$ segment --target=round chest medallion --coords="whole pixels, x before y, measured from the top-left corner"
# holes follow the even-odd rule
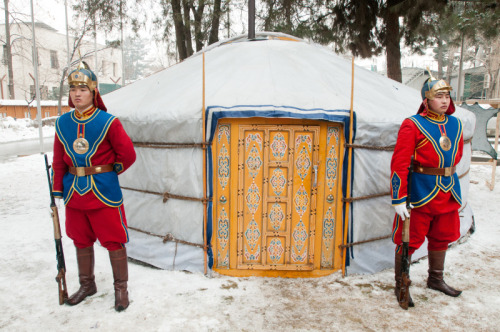
[[[449,151],[451,148],[451,143],[450,139],[446,136],[441,136],[439,140],[440,147],[445,151]]]
[[[87,152],[89,149],[89,145],[88,141],[84,138],[77,138],[73,143],[73,148],[75,152],[79,154],[83,154]]]

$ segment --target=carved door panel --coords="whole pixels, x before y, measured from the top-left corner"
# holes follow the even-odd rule
[[[342,162],[340,147],[343,141],[341,125],[323,122],[288,120],[288,124],[281,119],[228,119],[218,124],[213,146],[214,182],[214,239],[214,269],[222,273],[231,275],[316,276],[329,274],[342,266],[339,246],[342,234],[341,213],[341,189],[339,183],[340,166]]]
[[[238,168],[238,268],[257,269],[278,269],[309,270],[313,268],[316,201],[317,164],[318,154],[319,126],[271,125],[239,125]]]

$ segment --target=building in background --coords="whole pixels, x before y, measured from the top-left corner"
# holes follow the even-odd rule
[[[42,100],[57,100],[59,95],[61,79],[67,79],[62,77],[63,69],[67,66],[68,55],[66,35],[43,23],[35,23],[39,70],[40,95]],[[29,102],[35,99],[35,92],[34,71],[32,59],[32,39],[31,22],[23,23],[10,23],[10,30],[12,50],[13,76],[15,99]],[[103,94],[114,90],[122,85],[122,78],[121,67],[122,57],[120,49],[100,44],[95,45],[93,40],[84,39],[79,49],[82,56],[99,78],[99,88]],[[9,99],[8,86],[8,71],[5,40],[5,24],[0,24],[0,38],[2,44],[0,67],[0,85],[1,99]],[[68,85],[64,82],[63,100],[67,99]],[[74,37],[70,37],[70,54],[73,50]],[[78,60],[78,51],[76,51],[73,60]],[[97,49],[97,69],[96,66],[95,49]]]
[[[22,118],[34,120],[37,119],[37,101],[35,100],[29,103],[27,101],[19,100],[8,100],[4,99],[0,101],[0,119],[2,118],[11,117],[15,119]],[[42,119],[58,116],[58,101],[54,100],[43,100],[40,102],[41,110],[41,115]],[[71,110],[67,102],[68,101],[63,101],[61,107],[61,115]]]
[[[491,77],[488,73],[487,69],[483,66],[479,66],[463,70],[462,89],[461,87],[462,95],[462,100],[475,99],[488,99],[488,90],[491,86]],[[458,80],[459,82],[458,72],[454,72],[451,77],[450,84],[454,90],[458,89]],[[493,95],[492,98],[498,98],[498,95]]]

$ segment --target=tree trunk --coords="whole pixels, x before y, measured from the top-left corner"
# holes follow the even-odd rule
[[[8,9],[9,0],[4,0],[5,20],[5,31],[6,33],[5,52],[7,62],[8,72],[8,83],[9,99],[15,99],[14,83],[13,72],[13,67],[12,50],[10,30],[9,17],[9,7]]]
[[[214,4],[212,20],[211,25],[211,30],[208,43],[209,45],[214,43],[218,41],[219,40],[218,36],[219,30],[221,11],[221,0],[214,0]]]
[[[271,1],[267,1],[268,3],[269,8],[267,17],[265,19],[264,26],[264,30],[267,31],[271,31],[274,19],[274,0],[269,0]]]
[[[499,97],[500,95],[500,90],[498,85],[499,79],[499,72],[500,70],[495,70],[497,71],[492,71],[490,74],[490,86],[487,93],[486,98],[489,99],[495,99]]]
[[[496,41],[491,43],[491,52],[489,52],[487,59],[487,64],[488,64],[487,68],[489,72],[490,76],[490,86],[487,92],[487,98],[490,99],[496,98],[500,98],[500,88],[499,84],[500,80],[499,81],[500,69],[500,56],[498,56],[500,49],[500,41]]]
[[[227,24],[226,26],[227,30],[227,34],[226,38],[230,38],[231,25],[230,16],[231,13],[230,0],[226,0],[226,4],[225,8],[227,12]]]
[[[69,69],[68,67],[65,67],[63,70],[62,76],[60,82],[59,90],[58,103],[58,109],[57,114],[59,117],[62,113],[62,100],[64,89],[64,81],[65,83],[66,74]]]
[[[284,0],[283,3],[283,4],[285,11],[285,20],[286,24],[285,31],[283,32],[290,34],[292,33],[291,11],[292,1],[292,0]]]
[[[453,72],[453,64],[455,59],[454,56],[456,49],[455,49],[451,47],[448,50],[448,63],[446,66],[446,82],[450,83],[451,81],[451,75]]]
[[[183,5],[184,21],[184,28],[185,40],[187,55],[188,57],[192,55],[194,53],[192,45],[191,27],[190,18],[190,7],[195,5],[190,6],[189,2],[190,0],[182,0]]]
[[[199,3],[198,7],[196,10],[193,5],[192,8],[191,8],[193,12],[194,20],[195,38],[196,50],[199,51],[202,49],[204,44],[202,28],[202,21],[205,4],[205,0],[200,0]]]
[[[401,64],[400,37],[399,15],[392,6],[397,3],[397,0],[390,0],[387,4],[387,11],[385,17],[386,32],[385,41],[386,54],[387,66],[387,76],[390,78],[399,82],[402,82]]]
[[[443,76],[443,45],[440,31],[439,34],[439,36],[437,40],[437,47],[438,55],[437,53],[438,71],[438,79],[441,79]]]
[[[180,0],[171,0],[173,15],[174,24],[176,36],[176,43],[179,56],[179,60],[183,60],[188,57],[186,47],[183,18],[182,16]]]

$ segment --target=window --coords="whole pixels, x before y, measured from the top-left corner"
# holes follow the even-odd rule
[[[41,100],[45,100],[48,99],[48,87],[46,86],[40,86],[40,98]],[[36,92],[35,85],[30,85],[30,95],[33,99],[33,101],[36,97]]]
[[[51,96],[50,94],[49,99],[56,100],[58,99],[59,95],[59,88],[57,87],[52,87]]]
[[[41,100],[44,100],[48,99],[48,87],[46,86],[41,86],[40,89],[40,96]]]
[[[56,69],[60,68],[59,67],[58,59],[57,55],[57,51],[55,51],[51,50],[50,53],[51,68]]]
[[[115,77],[118,75],[116,74],[117,64],[116,63],[113,63],[113,76]]]

